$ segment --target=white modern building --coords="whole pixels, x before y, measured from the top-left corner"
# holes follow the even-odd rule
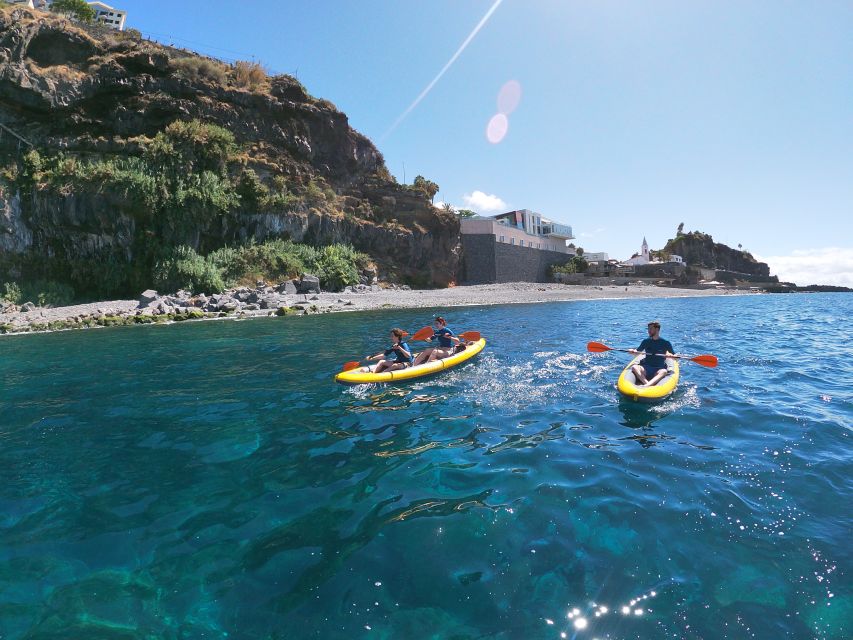
[[[86,3],[91,7],[95,13],[94,20],[116,30],[124,30],[127,14],[125,10],[117,9],[99,1]],[[53,0],[11,0],[11,4],[23,4],[29,7],[46,11],[50,10]]]
[[[496,242],[536,249],[552,251],[574,255],[575,249],[567,246],[567,241],[574,238],[571,227],[553,221],[529,210],[524,209],[504,213],[489,217],[478,216],[461,220],[461,234],[494,235]]]
[[[95,21],[99,22],[119,31],[124,30],[127,13],[126,11],[114,8],[102,2],[88,2],[95,12]]]
[[[609,257],[608,253],[604,252],[583,252],[583,258],[588,262],[609,262]]]

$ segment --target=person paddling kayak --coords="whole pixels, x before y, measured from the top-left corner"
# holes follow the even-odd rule
[[[411,351],[407,343],[403,341],[404,332],[398,328],[393,328],[390,334],[392,346],[382,352],[365,358],[369,360],[380,360],[374,372],[374,373],[403,369],[411,365],[413,359]]]
[[[668,371],[665,356],[674,355],[675,351],[671,343],[660,337],[660,323],[652,320],[648,325],[649,338],[644,339],[637,348],[628,350],[632,354],[637,355],[645,352],[646,357],[631,368],[638,383],[644,386],[654,386],[667,375]]]
[[[440,359],[446,358],[454,353],[454,342],[459,343],[460,341],[447,326],[447,321],[440,316],[435,318],[433,325],[434,329],[434,334],[428,339],[433,342],[437,342],[437,346],[428,348],[416,356],[413,363],[413,366]]]

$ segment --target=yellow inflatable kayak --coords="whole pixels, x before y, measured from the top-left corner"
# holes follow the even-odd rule
[[[460,364],[474,357],[485,347],[486,342],[483,338],[467,345],[464,351],[459,352],[447,358],[404,369],[376,374],[373,371],[376,365],[369,366],[369,371],[365,371],[366,367],[360,367],[352,370],[339,373],[334,377],[336,381],[343,384],[362,384],[395,382],[413,379],[433,374]]]
[[[669,397],[675,390],[679,380],[680,370],[678,360],[673,358],[666,358],[667,368],[671,372],[657,384],[651,387],[637,386],[635,377],[631,369],[633,365],[638,364],[645,355],[638,355],[624,368],[619,377],[616,385],[619,392],[628,399],[641,402],[655,402]]]

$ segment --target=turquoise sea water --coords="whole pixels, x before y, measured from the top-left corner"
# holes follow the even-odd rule
[[[578,638],[853,638],[851,427],[853,423],[853,295],[831,294],[516,305],[445,310],[455,330],[479,329],[489,344],[473,363],[427,380],[399,386],[344,389],[331,380],[341,362],[382,347],[391,325],[414,331],[430,321],[425,310],[108,329],[0,339],[0,638],[438,638],[541,639]],[[680,352],[720,356],[716,370],[685,363],[678,395],[656,408],[620,404],[613,384],[627,354],[586,354],[589,339],[633,348],[653,317]]]

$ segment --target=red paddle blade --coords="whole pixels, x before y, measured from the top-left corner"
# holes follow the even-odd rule
[[[361,363],[358,361],[350,361],[345,363],[344,363],[341,370],[344,372],[349,371],[356,368],[360,366]]]
[[[431,327],[428,326],[421,329],[414,334],[410,339],[414,341],[419,340],[428,340],[432,336],[434,332]]]
[[[592,341],[587,343],[587,350],[591,352],[598,353],[605,352],[613,349],[602,343]]]
[[[718,362],[718,358],[713,355],[701,355],[690,358],[690,360],[699,364],[703,366],[712,368],[717,366]]]
[[[459,337],[464,340],[469,341],[475,342],[481,339],[481,334],[477,331],[470,331],[459,334]]]
[[[406,331],[402,331],[402,337],[408,337],[409,335],[410,334]]]

